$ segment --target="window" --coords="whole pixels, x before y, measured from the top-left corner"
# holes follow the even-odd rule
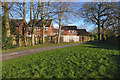
[[[72,33],[71,29],[70,31],[69,29],[69,33]]]
[[[64,30],[62,30],[61,33],[64,33]]]
[[[36,30],[39,30],[39,27],[36,27]]]
[[[75,33],[75,30],[73,30],[73,33]]]
[[[39,37],[38,33],[36,36],[37,37]]]
[[[45,30],[48,30],[48,27],[45,27]]]
[[[49,35],[44,35],[44,37],[47,37]]]
[[[29,32],[31,29],[31,27],[28,27]]]

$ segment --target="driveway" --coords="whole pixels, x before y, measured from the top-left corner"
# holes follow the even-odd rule
[[[69,46],[76,46],[76,45],[81,45],[86,43],[75,43],[75,44],[68,44],[68,45],[50,46],[50,47],[43,47],[43,48],[34,48],[34,49],[20,50],[21,51],[9,52],[2,54],[2,61],[6,60],[16,58],[23,56],[34,54],[39,52],[49,51],[49,50],[58,49],[59,48],[69,47]],[[86,42],[87,43],[87,42]]]

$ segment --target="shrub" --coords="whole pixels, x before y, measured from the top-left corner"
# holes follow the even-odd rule
[[[8,37],[6,35],[6,30],[4,22],[2,24],[2,49],[11,49],[19,46],[17,45],[19,44],[13,45],[13,40],[12,36]],[[16,40],[17,40],[17,39],[16,38]]]
[[[98,35],[97,34],[93,34],[94,40],[98,40]]]

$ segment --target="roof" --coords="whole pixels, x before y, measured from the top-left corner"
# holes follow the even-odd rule
[[[44,19],[43,23],[40,18],[37,22],[37,20],[34,21],[33,19],[31,22],[32,25],[35,21],[35,26],[39,27],[43,27],[44,26],[42,25],[47,23],[46,27],[50,27],[51,23],[53,19],[49,19],[48,21],[48,19]],[[28,24],[30,25],[30,21]]]
[[[24,21],[23,19],[10,19],[10,25],[14,26],[12,27],[17,27],[21,24],[25,22]]]
[[[53,32],[56,33],[60,30],[59,29],[55,29],[54,27]]]
[[[85,30],[87,29],[77,29],[78,34],[87,34],[89,33]]]
[[[77,26],[61,26],[61,30],[77,30]]]

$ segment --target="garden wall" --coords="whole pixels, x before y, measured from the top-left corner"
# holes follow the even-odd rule
[[[60,36],[62,37],[62,42],[77,42],[81,41],[79,42],[88,41],[92,41],[93,39],[93,37],[87,36],[71,36],[73,35],[67,36],[69,35],[65,36],[64,35]]]

